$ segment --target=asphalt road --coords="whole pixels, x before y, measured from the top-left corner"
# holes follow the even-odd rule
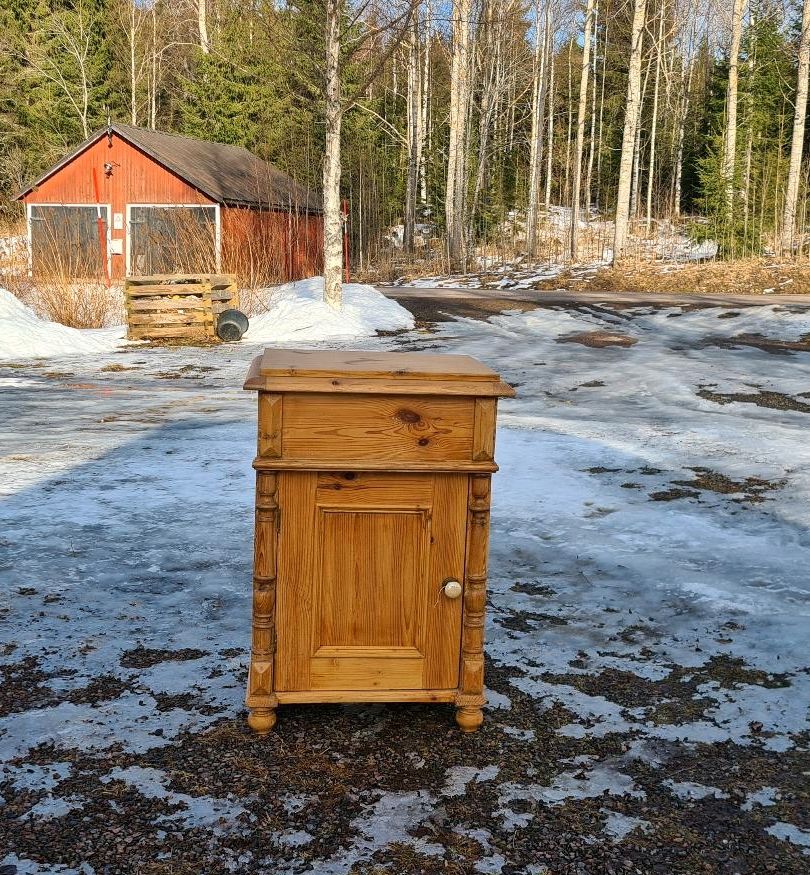
[[[623,292],[544,290],[441,288],[421,288],[405,286],[377,286],[380,292],[401,302],[409,301],[440,302],[505,302],[507,306],[500,309],[508,309],[510,303],[524,310],[526,304],[543,305],[611,304],[635,306],[679,306],[686,305],[710,307],[719,306],[741,307],[774,304],[790,304],[810,307],[810,295],[770,294],[731,295],[727,294],[715,295]]]

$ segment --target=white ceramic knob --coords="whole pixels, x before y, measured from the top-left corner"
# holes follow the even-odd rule
[[[443,587],[443,591],[445,596],[450,599],[456,599],[462,594],[462,586],[459,581],[451,579],[446,582]]]

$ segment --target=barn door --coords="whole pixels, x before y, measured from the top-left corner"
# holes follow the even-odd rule
[[[280,475],[279,500],[280,509],[276,671],[278,691],[329,690],[341,691],[453,689],[458,685],[462,600],[444,596],[442,586],[450,578],[463,579],[467,492],[467,476],[450,474],[405,474],[284,472]]]
[[[218,245],[217,208],[212,205],[130,205],[128,209],[129,261],[127,271],[131,276],[147,276],[157,274],[216,273],[218,269]]]
[[[95,278],[107,275],[107,241],[109,225],[109,207],[105,205],[30,205],[30,240],[32,273],[36,276],[59,276],[71,278]]]

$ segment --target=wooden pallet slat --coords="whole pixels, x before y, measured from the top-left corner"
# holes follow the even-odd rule
[[[228,275],[202,275],[158,275],[147,277],[127,277],[125,281],[125,307],[128,315],[128,339],[150,339],[166,337],[183,337],[216,336],[216,319],[223,310],[238,306],[238,296],[235,277]]]

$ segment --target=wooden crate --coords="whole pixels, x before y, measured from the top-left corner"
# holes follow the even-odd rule
[[[125,281],[125,301],[128,329],[127,336],[130,340],[187,337],[216,337],[216,319],[225,309],[238,308],[239,301],[235,275],[166,275],[127,277]]]

